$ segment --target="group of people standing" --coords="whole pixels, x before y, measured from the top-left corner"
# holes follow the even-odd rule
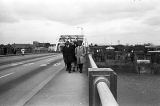
[[[83,65],[84,61],[85,63],[85,58],[86,50],[84,46],[82,45],[82,41],[72,42],[66,41],[65,44],[62,49],[63,58],[66,66],[66,68],[67,66],[66,71],[68,71],[70,74],[72,70],[73,72],[77,70],[78,71],[81,73],[82,73]]]

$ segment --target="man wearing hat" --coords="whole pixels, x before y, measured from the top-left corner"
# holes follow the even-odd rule
[[[66,41],[65,45],[62,50],[63,55],[64,57],[65,63],[67,66],[66,70],[70,73],[71,73],[71,63],[74,62],[74,49],[69,42],[70,41]]]

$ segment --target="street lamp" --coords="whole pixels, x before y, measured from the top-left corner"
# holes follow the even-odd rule
[[[83,35],[83,42],[85,46],[88,46],[88,43],[86,37],[83,33],[83,29],[85,28],[82,27],[76,27],[81,29],[81,35]]]

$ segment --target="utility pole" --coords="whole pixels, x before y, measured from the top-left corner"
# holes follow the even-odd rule
[[[83,35],[83,27],[76,27],[79,28],[81,29],[81,35]]]

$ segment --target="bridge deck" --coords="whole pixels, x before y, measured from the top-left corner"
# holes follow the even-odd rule
[[[55,76],[42,90],[38,93],[28,102],[27,102],[25,106],[89,106],[89,101],[88,84],[89,86],[88,81],[87,73],[84,69],[82,74],[77,71],[75,72],[69,73],[64,69]]]

